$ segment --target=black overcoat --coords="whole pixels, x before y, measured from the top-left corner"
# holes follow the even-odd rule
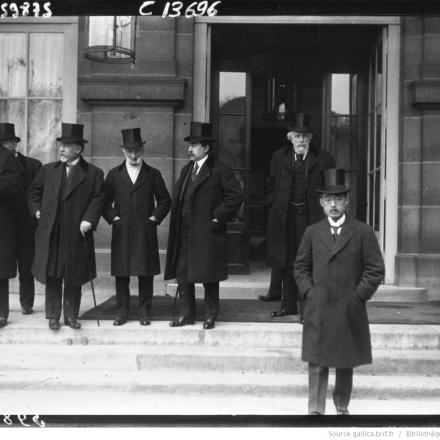
[[[80,229],[80,222],[85,221],[90,222],[95,230],[101,215],[105,197],[103,186],[103,171],[90,164],[81,158],[78,164],[72,169],[64,195],[66,255],[65,285],[79,286],[90,280],[86,250],[88,250],[92,278],[96,278],[96,269],[93,234],[88,234],[86,249]],[[35,211],[40,210],[41,214],[35,236],[35,255],[32,267],[32,272],[36,279],[42,283],[46,282],[50,245],[50,238],[55,225],[55,219],[57,214],[59,193],[63,174],[65,170],[63,164],[59,161],[44,165],[38,173],[28,192],[28,202],[31,215],[35,216]]]
[[[293,147],[290,145],[274,152],[271,159],[270,172],[266,181],[266,199],[268,210],[267,245],[268,254],[267,261],[269,266],[284,268],[286,263],[286,255],[287,217],[293,174]],[[310,144],[309,152],[306,158],[305,195],[305,217],[307,226],[323,219],[323,214],[316,188],[322,186],[321,175],[322,170],[335,167],[335,161],[330,154]]]
[[[103,216],[110,225],[116,215],[120,217],[112,226],[111,259],[111,275],[116,276],[150,276],[160,273],[160,263],[158,250],[157,227],[169,212],[171,204],[171,199],[160,171],[148,165],[143,161],[137,178],[134,185],[130,178],[124,161],[121,165],[110,170],[105,180],[106,200]],[[158,222],[153,222],[148,219],[154,214]]]
[[[372,362],[371,344],[368,319],[365,302],[372,297],[384,277],[384,261],[375,234],[371,227],[356,220],[347,218],[336,241],[331,234],[328,219],[324,220],[307,228],[302,239],[294,266],[294,275],[300,294],[305,300],[302,348],[302,360],[320,366],[342,368],[349,368]]]
[[[188,269],[187,278],[189,282],[214,282],[227,279],[227,247],[226,222],[232,220],[242,204],[242,191],[230,168],[226,165],[219,161],[215,161],[211,154],[200,169],[191,191],[187,265]],[[193,162],[189,162],[182,170],[180,176],[175,185],[171,210],[170,223],[166,261],[165,280],[176,277],[176,269],[183,190],[193,168]],[[213,224],[213,218],[219,219],[219,224]]]
[[[31,217],[28,207],[27,196],[29,187],[35,178],[42,165],[40,161],[36,159],[22,155],[21,153],[17,153],[17,157],[21,165],[25,171],[24,185],[19,195],[16,200],[16,204],[17,218],[16,222],[17,232],[17,246],[18,256],[23,267],[30,271],[34,256],[34,237],[37,224],[37,219]]]
[[[24,181],[24,170],[11,152],[1,144],[0,146],[0,279],[7,279],[16,277],[17,261],[16,232],[16,199],[22,190]]]

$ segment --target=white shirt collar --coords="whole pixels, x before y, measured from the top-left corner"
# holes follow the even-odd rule
[[[74,166],[79,162],[80,158],[81,157],[77,157],[76,159],[70,162],[68,162],[67,161],[66,166],[72,167]]]
[[[198,174],[201,168],[208,158],[208,155],[207,155],[201,159],[197,161],[195,161],[198,165],[198,170],[197,168],[196,174]]]
[[[328,217],[328,220],[330,224],[330,226],[335,227],[336,227],[340,228],[343,224],[345,222],[346,216],[344,213],[343,215],[339,220],[335,222],[331,217]]]
[[[309,149],[306,149],[303,155],[301,156],[303,156],[303,160],[305,160],[308,154]],[[294,155],[294,159],[296,160],[297,154],[295,151],[294,147],[292,145]]]
[[[130,164],[127,160],[125,161],[127,169],[137,169],[141,167],[142,165],[142,160],[140,160],[138,164],[134,165]]]

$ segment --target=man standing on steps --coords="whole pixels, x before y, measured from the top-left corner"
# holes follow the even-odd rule
[[[5,327],[9,316],[9,279],[16,277],[17,267],[16,226],[16,201],[21,193],[24,179],[23,170],[19,163],[9,149],[3,146],[3,141],[10,139],[12,134],[10,124],[3,124],[0,128],[0,328]]]
[[[204,329],[214,328],[219,308],[219,281],[227,279],[227,226],[226,222],[232,220],[242,204],[242,191],[230,168],[221,162],[216,160],[211,150],[213,140],[212,133],[212,125],[208,123],[192,122],[189,136],[183,139],[189,143],[188,150],[190,162],[184,167],[175,185],[171,210],[170,228],[166,261],[165,279],[177,278],[180,291],[179,317],[169,323],[171,327],[178,327],[194,323],[196,316],[195,293],[195,283],[203,283],[205,290],[205,316]]]
[[[345,179],[344,170],[329,169],[324,172],[324,186],[318,189],[320,196],[319,200],[326,217],[322,221],[308,227],[305,232],[299,248],[294,267],[295,278],[300,294],[305,301],[302,346],[302,360],[308,362],[309,382],[309,391],[308,414],[313,415],[324,414],[328,381],[329,367],[336,368],[336,378],[333,399],[338,415],[347,415],[353,384],[353,368],[359,365],[372,363],[371,342],[368,318],[366,310],[366,301],[370,299],[384,278],[384,262],[375,234],[371,227],[346,215],[349,189],[344,185]]]
[[[277,151],[272,155],[270,170],[266,184],[267,205],[269,206],[268,217],[268,265],[272,267],[271,284],[278,278],[282,280],[282,301],[280,310],[272,312],[272,317],[281,317],[287,315],[296,315],[300,312],[300,321],[302,321],[302,304],[300,300],[298,309],[298,290],[293,277],[293,265],[298,247],[305,229],[309,225],[322,219],[323,215],[315,189],[321,185],[321,171],[335,166],[335,162],[332,156],[311,143],[313,137],[309,116],[299,112],[295,117],[293,124],[289,124],[287,136],[292,145]],[[272,300],[272,292],[259,298],[264,301]]]
[[[96,276],[95,254],[92,230],[96,228],[101,215],[105,197],[103,186],[103,171],[85,161],[81,155],[86,141],[83,137],[83,124],[62,123],[62,136],[56,139],[59,143],[60,160],[43,166],[37,175],[29,190],[28,201],[31,214],[39,221],[35,236],[36,248],[32,271],[36,279],[45,284],[45,309],[50,329],[57,331],[60,327],[61,308],[64,308],[64,324],[76,330],[82,326],[77,320],[81,302],[81,286]],[[64,284],[64,301],[62,302]]]
[[[144,326],[150,325],[150,313],[153,297],[153,276],[160,273],[160,264],[158,248],[157,227],[168,213],[171,205],[171,199],[160,172],[143,161],[144,146],[145,142],[142,141],[140,128],[122,130],[123,142],[122,148],[125,160],[122,164],[110,170],[105,180],[106,200],[103,216],[112,227],[111,260],[111,274],[116,277],[116,315],[113,325],[118,326],[125,324],[128,320],[130,292],[129,288],[130,276],[137,276],[139,285],[139,303],[138,312],[140,324]]]
[[[15,128],[14,124],[6,123],[0,123],[0,143],[7,148],[15,155],[24,171],[24,184],[20,193],[16,198],[16,212],[17,214],[15,223],[17,231],[16,238],[17,259],[19,278],[19,297],[23,315],[32,314],[35,294],[35,287],[34,278],[31,271],[35,245],[34,240],[35,231],[37,223],[35,218],[31,218],[27,203],[27,192],[36,175],[42,166],[41,162],[33,158],[22,155],[17,149],[18,143],[22,140],[15,135]]]

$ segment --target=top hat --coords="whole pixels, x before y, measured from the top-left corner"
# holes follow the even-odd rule
[[[141,148],[145,143],[145,141],[142,141],[141,136],[141,132],[140,128],[133,128],[131,129],[127,129],[121,130],[123,139],[123,145],[121,145],[122,148],[127,149],[134,149]]]
[[[293,121],[289,121],[287,125],[288,131],[293,131],[301,133],[309,132],[313,132],[310,126],[310,115],[304,114],[306,113],[295,113]]]
[[[195,122],[191,122],[190,131],[190,135],[184,138],[185,141],[190,143],[205,142],[215,141],[216,139],[212,137],[212,124],[210,123]]]
[[[84,125],[80,124],[62,123],[62,132],[61,137],[55,139],[64,143],[73,143],[77,142],[82,143],[88,143],[88,141],[83,138],[83,131]]]
[[[324,185],[317,189],[316,191],[322,194],[340,194],[349,192],[351,189],[345,186],[345,169],[330,168],[321,171],[321,177]]]
[[[0,141],[12,140],[16,140],[18,142],[22,141],[21,140],[21,139],[15,135],[15,128],[14,124],[10,123],[0,123]]]

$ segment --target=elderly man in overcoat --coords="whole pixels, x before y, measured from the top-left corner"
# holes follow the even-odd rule
[[[301,295],[305,300],[304,321],[302,343],[302,360],[308,362],[309,378],[309,395],[308,412],[313,415],[325,413],[325,408],[329,368],[336,368],[336,378],[333,399],[338,415],[349,415],[348,409],[353,383],[353,368],[359,365],[372,363],[371,342],[366,304],[375,292],[384,277],[384,262],[373,228],[345,214],[349,202],[348,191],[344,184],[344,170],[331,169],[324,172],[325,185],[318,189],[320,195],[320,203],[326,215],[325,219],[307,228],[302,239],[294,267],[295,278]]]
[[[9,127],[2,125],[0,128],[0,328],[6,326],[9,315],[9,279],[16,277],[17,265],[16,228],[16,199],[22,191],[24,178],[23,169],[9,149],[1,144],[10,137]]]
[[[335,162],[332,156],[311,143],[313,135],[310,125],[310,117],[302,113],[297,113],[294,122],[289,124],[287,136],[292,145],[277,151],[273,154],[271,161],[270,172],[267,178],[266,187],[267,204],[269,208],[268,215],[268,254],[267,261],[273,272],[280,270],[280,274],[272,273],[282,279],[282,301],[280,310],[272,312],[273,317],[298,314],[298,290],[293,277],[293,265],[299,245],[305,229],[309,225],[322,219],[323,215],[316,190],[321,184],[321,171],[335,166]],[[269,293],[261,300],[270,300],[271,293]],[[300,310],[302,305],[300,301]]]
[[[165,279],[177,278],[180,294],[178,318],[170,322],[171,327],[176,327],[194,323],[196,317],[195,290],[194,283],[203,283],[205,290],[205,314],[204,329],[214,328],[219,308],[219,281],[227,279],[227,221],[232,220],[242,204],[242,191],[230,168],[221,162],[216,160],[211,150],[211,144],[214,140],[212,136],[212,125],[208,123],[192,122],[189,136],[183,139],[189,143],[188,150],[190,161],[182,170],[173,193],[165,274]]]
[[[116,316],[113,325],[119,326],[124,324],[128,321],[130,292],[129,288],[130,276],[138,276],[139,302],[138,312],[140,324],[146,326],[150,324],[150,314],[153,296],[153,276],[160,273],[160,264],[158,248],[157,227],[169,212],[171,204],[171,199],[161,174],[159,170],[150,166],[142,159],[145,142],[142,141],[140,128],[122,130],[123,142],[122,146],[125,162],[109,171],[104,183],[106,191],[106,200],[103,216],[112,227],[111,258],[111,274],[116,277]]]
[[[62,305],[64,310],[64,323],[74,329],[79,329],[82,325],[77,321],[81,299],[81,286],[96,276],[96,268],[93,235],[90,231],[95,229],[101,216],[105,197],[103,186],[103,171],[84,160],[81,154],[87,141],[83,137],[83,124],[62,123],[62,136],[56,139],[59,143],[60,160],[44,165],[38,173],[29,190],[28,201],[30,212],[39,221],[35,236],[36,248],[32,271],[36,279],[45,284],[45,310],[50,329],[59,330]],[[64,280],[64,300],[62,304],[63,290]]]
[[[17,259],[19,278],[19,297],[23,315],[27,315],[33,313],[33,308],[35,293],[35,287],[34,278],[31,272],[31,268],[34,256],[34,236],[37,223],[36,218],[31,218],[28,207],[27,200],[27,195],[28,189],[42,165],[39,160],[26,156],[17,151],[18,143],[22,140],[15,135],[15,128],[14,124],[8,123],[0,123],[0,142],[14,154],[24,171],[23,177],[24,177],[22,189],[16,199],[16,239]]]

